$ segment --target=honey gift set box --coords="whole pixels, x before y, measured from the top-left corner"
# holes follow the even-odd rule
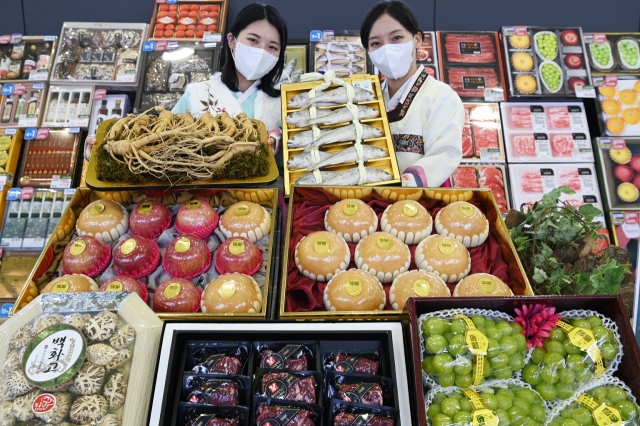
[[[0,329],[0,360],[4,366],[0,381],[4,388],[1,418],[4,424],[15,424],[19,422],[38,421],[49,424],[58,424],[69,420],[76,424],[90,423],[117,424],[146,424],[162,323],[135,293],[77,293],[73,294],[49,294],[40,296],[19,313],[10,318]]]
[[[487,322],[509,326],[509,331],[514,330],[504,342],[519,334],[522,345],[518,343],[506,351],[500,348],[500,358],[518,357],[517,362],[505,364],[514,368],[505,368],[492,359],[496,356],[490,340],[488,355],[478,355],[490,358],[483,375],[479,376],[475,390],[482,395],[504,388],[501,394],[507,389],[529,397],[530,417],[546,424],[556,421],[572,402],[583,393],[594,395],[590,392],[597,387],[609,388],[613,385],[626,391],[625,399],[629,398],[635,405],[634,395],[640,394],[636,373],[640,367],[640,355],[621,296],[536,296],[528,298],[499,297],[482,299],[478,298],[411,298],[408,302],[410,321],[407,331],[411,334],[413,372],[411,376],[416,409],[414,422],[421,425],[432,424],[435,411],[443,399],[460,390],[445,381],[445,375],[438,376],[433,368],[436,362],[432,354],[432,341],[425,343],[427,337],[437,334],[436,323],[449,324],[458,321],[463,328],[480,330],[482,317]],[[549,380],[539,356],[556,344],[539,336],[541,347],[536,347],[533,332],[525,337],[522,324],[534,319],[544,310],[546,315],[551,315],[555,325],[548,329],[558,339],[560,334],[571,333],[564,337],[567,344],[571,342],[572,357],[584,358],[584,375],[570,374],[571,368],[560,368],[564,381],[553,380],[558,391],[552,391],[545,383]],[[575,350],[573,334],[587,330],[585,336],[597,336]],[[488,414],[508,412],[517,417],[519,410],[511,410],[506,403],[496,408],[490,400],[491,409]],[[473,400],[472,394],[463,389],[463,395]],[[478,369],[479,362],[473,361],[472,368]],[[527,350],[528,339],[535,343]],[[443,387],[433,386],[434,381]],[[558,353],[563,363],[565,357]],[[481,405],[488,400],[483,397]],[[546,308],[556,308],[552,312]],[[534,410],[534,405],[542,407]],[[490,365],[497,367],[489,370]]]
[[[304,424],[317,426],[331,424],[338,420],[349,421],[368,419],[396,426],[411,424],[411,408],[405,362],[406,356],[402,328],[400,323],[355,324],[301,323],[226,324],[207,323],[166,323],[158,369],[170,373],[157,375],[150,419],[150,425],[184,425],[198,420],[208,422],[212,417],[242,425],[281,421],[287,424],[293,417]],[[223,407],[204,405],[202,401],[221,398],[232,404]],[[364,388],[356,390],[354,385],[364,383]],[[208,387],[197,385],[203,382],[211,383]]]
[[[273,189],[254,190],[234,189],[216,189],[187,192],[174,191],[142,192],[114,191],[98,192],[83,188],[77,191],[60,219],[37,264],[14,307],[15,312],[22,310],[39,293],[55,291],[68,292],[79,291],[136,291],[162,319],[185,319],[258,320],[265,319],[271,295],[269,290],[274,252],[274,231],[276,224],[277,191]],[[256,228],[241,230],[242,223],[257,223]],[[69,282],[66,287],[56,290],[58,281]],[[210,283],[214,283],[208,292],[204,290]],[[212,288],[223,287],[219,292]]]
[[[418,269],[436,273],[444,282],[441,286],[447,295],[454,291],[458,282],[468,274],[489,273],[506,283],[513,293],[519,295],[533,295],[532,291],[510,239],[498,207],[489,190],[449,189],[414,189],[387,187],[378,188],[360,187],[308,187],[295,185],[289,203],[283,270],[283,281],[280,291],[280,319],[330,319],[365,318],[398,319],[407,296],[394,291],[395,279],[399,280],[406,271]],[[479,219],[482,223],[479,238],[453,238],[446,235],[433,235],[439,227],[439,213],[446,206],[456,214],[456,209]],[[439,265],[438,260],[427,254],[434,243],[443,247],[435,251],[452,258],[455,265],[452,270]],[[399,230],[393,226],[406,216],[421,229]],[[414,289],[416,296],[430,294],[420,289]],[[392,220],[394,210],[399,217],[397,221]],[[354,278],[354,288],[347,285]]]

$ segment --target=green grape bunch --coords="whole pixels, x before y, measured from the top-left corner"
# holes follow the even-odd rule
[[[423,372],[437,384],[444,387],[456,386],[462,388],[467,388],[473,385],[475,364],[474,357],[470,351],[466,341],[467,324],[463,319],[455,318],[446,319],[436,316],[431,316],[422,322],[422,331],[426,353],[423,354],[422,367]],[[502,319],[496,320],[480,315],[468,315],[475,327],[487,337],[489,345],[485,362],[484,379],[510,379],[514,373],[519,372],[523,369],[527,347],[526,339],[519,324]]]
[[[546,62],[540,67],[540,71],[541,77],[546,84],[550,91],[555,92],[561,89],[562,83],[562,72],[560,68],[553,63]]]
[[[620,56],[624,63],[631,67],[637,67],[639,63],[640,55],[638,44],[634,41],[626,39],[618,42],[618,51]]]
[[[558,43],[556,35],[551,33],[539,33],[535,36],[535,40],[538,52],[543,59],[549,60],[553,60],[557,57],[558,53]]]
[[[592,59],[594,60],[599,67],[607,67],[611,63],[612,59],[611,47],[610,47],[609,43],[594,43],[589,45],[590,50]]]
[[[531,352],[531,356],[523,371],[523,380],[528,383],[547,401],[571,398],[578,387],[595,378],[595,364],[588,354],[572,344],[568,337],[567,332],[556,325],[551,331],[549,337],[543,340],[543,347],[537,347]],[[601,318],[594,315],[583,319],[562,319],[573,326],[589,330],[593,333],[604,362],[605,368],[615,359],[620,351],[620,344],[614,332],[604,326]]]
[[[482,386],[476,389],[484,408],[492,410],[499,420],[499,425],[518,426],[541,426],[545,423],[547,414],[545,403],[539,394],[525,386],[518,386],[514,385],[507,387],[494,387]],[[462,392],[437,392],[427,407],[427,417],[431,426],[472,426],[472,415],[475,410],[470,400]]]
[[[627,426],[636,426],[640,425],[639,413],[637,404],[632,400],[625,389],[620,386],[611,384],[607,385],[596,386],[584,393],[595,400],[595,404],[599,405],[603,404],[617,409],[622,419],[622,425]],[[576,395],[576,400],[561,409],[560,413],[550,422],[549,426],[597,426],[597,424],[591,410],[586,406],[578,401]]]

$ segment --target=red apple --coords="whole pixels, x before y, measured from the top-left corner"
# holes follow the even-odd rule
[[[635,174],[631,167],[627,165],[622,165],[622,164],[615,167],[614,172],[615,177],[622,181],[623,182],[629,182],[634,179]]]
[[[202,291],[196,287],[188,280],[180,278],[172,278],[159,285],[155,292],[153,300],[153,310],[156,312],[198,312],[200,309],[200,300]]]
[[[226,240],[218,249],[215,256],[215,266],[217,271],[221,274],[226,274],[235,272],[251,276],[258,272],[263,262],[263,257],[260,249],[248,239],[241,237],[233,237]]]
[[[149,295],[146,285],[132,278],[123,275],[111,278],[104,282],[100,288],[100,292],[136,292],[145,303],[148,303]]]
[[[198,276],[205,272],[209,269],[211,261],[211,253],[207,244],[200,238],[192,234],[186,234],[175,238],[167,248],[163,260],[163,266],[166,272],[175,277],[191,279]]]
[[[82,274],[93,278],[101,274],[108,266],[111,260],[111,250],[109,246],[90,235],[85,235],[72,240],[65,248],[62,258],[63,272],[66,274]]]
[[[181,206],[177,214],[175,228],[180,234],[193,234],[201,238],[208,238],[213,232],[217,226],[219,218],[217,213],[204,199],[194,199]]]
[[[148,275],[154,271],[160,262],[160,252],[158,246],[154,241],[138,236],[132,236],[120,242],[115,248],[113,254],[114,264],[113,268],[118,275],[122,275],[134,278],[140,278]]]
[[[156,201],[146,201],[135,206],[129,217],[129,227],[132,235],[141,236],[145,238],[152,239],[159,237],[163,232],[171,226],[171,221],[172,215],[169,209],[161,203]]]
[[[640,172],[640,155],[637,155],[633,156],[629,163],[629,166],[634,170],[637,172]]]

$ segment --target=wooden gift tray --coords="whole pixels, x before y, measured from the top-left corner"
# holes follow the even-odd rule
[[[451,189],[431,188],[425,189],[386,187],[379,188],[363,187],[346,187],[294,186],[289,202],[283,265],[283,280],[280,290],[280,303],[279,318],[283,320],[339,320],[368,319],[397,320],[401,318],[402,310],[364,311],[311,311],[295,312],[287,311],[286,300],[289,281],[289,253],[296,249],[291,240],[293,231],[292,227],[294,212],[299,204],[314,197],[319,192],[333,195],[336,199],[357,198],[367,203],[375,197],[390,203],[401,200],[421,200],[431,204],[430,209],[441,207],[456,201],[467,201],[478,206],[486,216],[490,225],[490,234],[497,242],[502,252],[503,259],[507,263],[510,286],[516,295],[530,296],[534,294],[511,239],[504,221],[490,190],[482,189]],[[323,229],[312,229],[310,232],[318,231]],[[450,297],[454,300],[459,298]]]
[[[377,99],[373,101],[358,103],[362,105],[377,108],[380,112],[380,116],[374,119],[364,119],[359,122],[381,129],[384,135],[378,139],[364,139],[362,143],[384,149],[389,153],[388,157],[367,161],[365,167],[375,167],[392,174],[394,179],[384,182],[365,185],[368,186],[390,185],[400,183],[400,176],[390,131],[379,78],[377,75],[356,75],[350,78],[343,78],[344,82],[361,85],[368,81]],[[292,193],[292,187],[296,180],[306,173],[306,169],[289,170],[286,162],[292,157],[302,152],[304,148],[288,149],[287,144],[289,139],[302,131],[311,129],[311,127],[298,128],[287,124],[285,120],[287,115],[298,109],[289,109],[288,102],[291,98],[301,93],[307,92],[323,83],[322,81],[284,84],[281,90],[282,108],[283,138],[282,142],[283,152],[285,197]],[[326,152],[335,153],[354,144],[351,142],[340,142],[322,146],[322,150]],[[338,172],[356,167],[356,163],[345,163],[328,167],[323,170]],[[351,122],[334,125],[318,126],[322,129],[328,129],[340,127],[351,123]],[[336,109],[346,106],[345,105],[321,106],[318,109]],[[339,86],[333,85],[325,90],[331,90]]]
[[[178,189],[201,188],[221,188],[259,186],[267,185],[276,181],[279,175],[277,166],[274,156],[269,149],[269,173],[265,176],[252,178],[241,180],[233,180],[229,179],[210,181],[192,181],[180,184],[173,184],[167,181],[162,181],[134,184],[127,182],[114,182],[102,181],[98,179],[96,170],[97,164],[97,155],[92,155],[89,162],[86,177],[86,181],[87,187],[96,190],[106,191],[119,190],[166,190],[167,188]],[[102,144],[109,128],[118,119],[110,119],[102,122],[99,126],[96,135],[96,142],[93,149],[97,150]],[[258,124],[258,130],[260,134],[260,140],[266,143],[268,138],[266,129],[264,123],[257,120],[252,120]]]
[[[85,188],[80,188],[76,192],[43,250],[14,305],[10,315],[17,313],[30,303],[47,283],[56,277],[56,272],[61,261],[63,252],[70,240],[74,238],[76,221],[83,209],[92,202],[101,199],[113,201],[121,204],[125,207],[147,200],[155,200],[169,206],[185,203],[198,196],[208,201],[214,206],[227,206],[240,201],[249,201],[271,209],[272,221],[266,258],[266,269],[264,286],[262,287],[263,297],[262,310],[257,313],[236,314],[204,313],[157,313],[159,318],[173,320],[216,320],[220,321],[265,320],[272,295],[270,290],[272,261],[274,254],[274,236],[276,224],[277,189],[213,189],[188,192],[167,191],[163,193],[149,193],[122,191],[112,191],[100,192]]]

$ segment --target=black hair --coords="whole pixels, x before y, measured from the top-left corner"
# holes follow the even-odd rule
[[[419,33],[422,34],[417,19],[411,9],[404,2],[392,0],[394,1],[383,1],[373,6],[366,15],[361,25],[360,34],[362,44],[368,51],[368,45],[370,33],[373,25],[382,15],[387,14],[397,21],[414,36]]]
[[[239,90],[235,64],[233,58],[226,35],[230,32],[233,36],[237,38],[240,32],[253,22],[265,19],[276,28],[280,36],[280,42],[281,48],[279,58],[277,63],[272,70],[263,77],[258,88],[273,98],[280,96],[280,92],[274,88],[280,77],[284,67],[285,49],[287,42],[287,27],[284,20],[276,8],[270,5],[265,5],[257,3],[252,3],[241,10],[236,17],[233,23],[228,29],[223,40],[224,64],[222,68],[221,80],[230,90],[236,92]]]

